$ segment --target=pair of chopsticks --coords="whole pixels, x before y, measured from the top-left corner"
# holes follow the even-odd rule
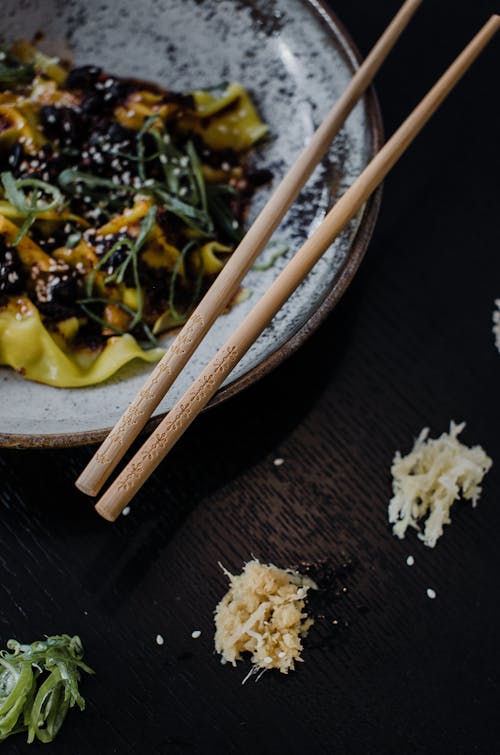
[[[360,209],[500,27],[500,16],[494,15],[481,29],[327,215],[321,225],[305,243],[254,307],[172,409],[97,503],[96,510],[106,519],[114,521],[214,394],[232,370],[342,230]],[[85,493],[96,495],[147,421],[215,320],[235,293],[243,277],[266,244],[277,226],[322,157],[347,116],[372,81],[373,77],[422,0],[407,0],[353,78],[345,92],[314,135],[310,143],[290,170],[216,280],[141,390],[75,483]]]

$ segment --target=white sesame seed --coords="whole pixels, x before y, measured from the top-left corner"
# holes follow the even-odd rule
[[[287,654],[283,651],[282,651],[278,653],[278,657],[280,658],[284,658],[286,655]]]
[[[270,656],[266,656],[263,660],[264,663],[268,664],[272,662],[272,658]]]
[[[431,588],[427,588],[427,591],[426,591],[428,598],[433,599],[437,598],[436,597],[436,591]]]
[[[406,564],[409,566],[413,566],[415,562],[414,557],[411,555],[409,555],[406,560]]]
[[[201,631],[199,630],[194,630],[191,635],[193,639],[198,639],[201,635]]]
[[[284,459],[282,458],[275,458],[273,462],[274,465],[276,466],[280,466],[284,464]]]
[[[162,154],[160,154],[159,158],[161,163],[163,164],[167,164],[168,163],[168,159],[166,155]]]
[[[131,510],[130,506],[127,506],[123,509],[122,514],[123,516],[127,516],[129,515]]]
[[[156,639],[156,643],[160,646],[164,644],[164,639],[162,635],[161,634],[157,634]]]

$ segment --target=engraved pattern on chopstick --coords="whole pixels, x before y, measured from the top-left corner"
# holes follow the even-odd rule
[[[213,361],[211,370],[206,374],[202,374],[185,395],[185,400],[178,403],[171,411],[163,422],[161,431],[155,433],[151,442],[146,442],[140,458],[137,462],[132,461],[127,474],[117,480],[118,490],[123,491],[129,490],[145,471],[146,462],[153,462],[163,456],[166,440],[187,424],[192,416],[197,414],[199,405],[203,406],[217,389],[219,382],[216,378],[220,375],[225,376],[239,359],[239,350],[234,344],[222,348],[222,353]]]
[[[133,403],[129,406],[94,457],[96,462],[102,465],[108,464],[112,459],[112,452],[116,446],[120,446],[125,443],[129,429],[140,423],[145,415],[150,416],[150,403],[155,401],[158,395],[157,386],[162,382],[165,375],[173,376],[174,372],[168,359],[171,356],[180,356],[184,354],[205,324],[204,320],[200,315],[195,313],[191,320],[177,337],[170,347],[165,361],[161,361],[155,368],[150,377],[138,394]]]

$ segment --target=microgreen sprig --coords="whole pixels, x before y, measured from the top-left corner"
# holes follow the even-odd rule
[[[5,197],[25,219],[12,243],[15,247],[23,238],[37,217],[53,210],[61,209],[64,202],[62,193],[58,188],[47,182],[34,178],[16,179],[10,171],[1,172],[0,177],[3,185]],[[31,188],[29,195],[22,190]],[[49,201],[43,195],[51,197]]]
[[[127,237],[118,240],[101,258],[96,264],[87,279],[86,286],[86,298],[78,301],[85,314],[95,321],[121,335],[132,331],[140,324],[148,340],[156,346],[157,342],[143,318],[144,302],[144,294],[140,280],[138,255],[155,223],[157,210],[157,206],[152,206],[142,220],[137,238],[133,240]],[[127,269],[131,264],[137,299],[137,308],[134,310],[118,300],[109,298],[93,296],[94,283],[97,272],[102,269],[115,252],[124,248],[128,250],[124,259],[116,271],[107,277],[105,281],[106,284],[114,283],[119,284],[123,282]],[[108,323],[91,309],[88,305],[97,304],[114,304],[118,306],[131,316],[131,321],[126,332],[109,323]]]

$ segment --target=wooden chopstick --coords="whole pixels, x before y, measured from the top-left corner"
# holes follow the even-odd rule
[[[494,14],[457,58],[327,215],[322,224],[305,243],[252,310],[219,350],[215,356],[165,418],[98,502],[95,509],[105,518],[113,522],[201,410],[271,320],[337,236],[381,182],[492,37],[500,27],[500,16]]]
[[[264,247],[317,165],[324,155],[350,112],[371,83],[376,73],[420,4],[423,0],[406,0],[352,79],[349,85],[313,136],[310,142],[284,178],[182,330],[151,374],[143,387],[102,444],[76,482],[77,488],[90,495],[96,495],[150,417],[210,328],[237,291],[242,279]]]

